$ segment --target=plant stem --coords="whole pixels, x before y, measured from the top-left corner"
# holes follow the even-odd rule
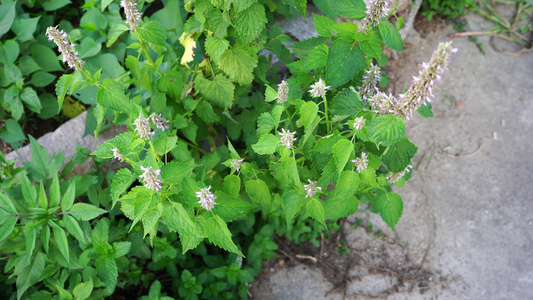
[[[145,55],[148,60],[156,70],[158,74],[162,77],[162,73],[160,72],[159,68],[156,67],[155,63],[149,54],[148,50],[146,48],[143,40],[140,36],[136,30],[135,32],[138,39],[139,39],[141,48],[145,54]]]
[[[323,97],[323,98],[325,109],[325,114],[326,124],[327,134],[329,135],[331,131],[330,126],[330,124],[328,114],[328,105],[326,96]]]
[[[286,106],[284,106],[285,111],[288,117],[288,119],[291,125],[292,130],[294,131],[295,129],[294,122],[293,124],[292,118]]]
[[[161,160],[159,156],[157,155],[157,151],[155,150],[155,146],[153,144],[151,140],[149,140],[149,143],[152,150],[153,151],[156,158],[158,162],[161,162]]]

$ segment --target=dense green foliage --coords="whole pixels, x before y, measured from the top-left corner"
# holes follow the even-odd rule
[[[0,246],[4,299],[100,299],[114,293],[144,295],[142,299],[220,299],[248,298],[248,284],[260,271],[264,259],[275,257],[274,235],[283,236],[297,243],[308,240],[315,243],[320,231],[356,211],[360,202],[367,203],[393,230],[404,211],[401,197],[390,189],[392,184],[403,185],[410,177],[409,167],[417,149],[405,136],[405,120],[393,114],[377,114],[368,101],[363,101],[357,87],[373,61],[381,61],[384,45],[400,52],[404,47],[396,26],[383,17],[379,25],[361,30],[355,23],[336,23],[331,17],[312,15],[318,37],[295,42],[273,22],[275,16],[293,17],[306,12],[306,1],[247,1],[169,0],[162,3],[141,2],[138,8],[145,13],[141,21],[125,24],[117,1],[87,1],[77,29],[68,20],[59,24],[58,30],[68,31],[81,59],[87,60],[83,68],[60,76],[55,86],[55,112],[68,105],[66,99],[73,96],[90,107],[85,131],[97,134],[110,124],[126,124],[130,130],[106,142],[90,155],[85,148],[60,172],[65,157],[58,153],[52,157],[30,136],[32,161],[17,169],[1,155],[3,176],[0,180]],[[17,72],[24,63],[17,55],[3,61],[5,70],[16,70],[6,87],[17,90],[30,111],[35,107],[23,98],[26,79],[32,72],[52,72],[64,69],[55,59],[45,59],[49,65],[58,63],[53,71],[38,64],[34,71]],[[364,1],[330,0],[331,13],[361,21],[367,13]],[[8,26],[16,35],[14,44],[22,43],[20,35],[31,40],[31,47],[45,47],[48,54],[56,47],[42,36],[43,28],[55,25],[51,21],[40,25],[36,41]],[[94,170],[86,176],[71,176],[72,165],[86,161],[91,156],[95,161]],[[115,172],[103,173],[101,166],[113,158],[129,164]],[[269,50],[280,62],[274,63],[272,54],[260,56],[261,50]],[[0,12],[14,4],[2,4]],[[288,66],[288,72],[280,72],[280,66]],[[422,114],[431,115],[429,106]]]
[[[455,18],[460,16],[464,14],[464,10],[471,7],[475,4],[475,0],[424,0],[422,6],[422,10],[421,14],[426,17],[431,21],[434,15],[438,14],[443,16],[447,18]]]

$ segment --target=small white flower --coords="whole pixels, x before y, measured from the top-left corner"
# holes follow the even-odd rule
[[[279,85],[278,83],[278,88],[277,95],[276,100],[277,98],[277,103],[282,103],[288,100],[288,95],[289,89],[288,84],[284,79]]]
[[[413,166],[409,165],[403,171],[396,173],[392,173],[392,172],[387,175],[386,178],[387,179],[389,183],[395,183],[399,180],[408,172],[410,172],[410,170],[412,167]]]
[[[294,135],[298,132],[291,132],[282,128],[282,132],[280,134],[279,132],[277,133],[281,135],[281,143],[288,148],[291,149],[293,142],[297,140],[297,138],[294,138]]]
[[[370,99],[375,93],[379,91],[376,87],[381,78],[379,66],[371,64],[370,68],[365,73],[363,77],[362,83],[358,90],[361,96],[363,101]]]
[[[361,157],[359,157],[351,161],[352,162],[355,164],[357,173],[360,173],[366,169],[367,169],[368,165],[368,160],[367,153],[363,152],[362,151]]]
[[[114,148],[112,149],[114,158],[120,161],[125,157],[123,155],[119,153],[119,149],[118,148]]]
[[[149,123],[149,118],[142,118],[142,114],[140,114],[138,120],[137,118],[134,122],[135,127],[136,126],[135,130],[140,137],[144,139],[149,140],[153,137],[154,133],[151,129]]]
[[[78,53],[74,49],[74,44],[70,43],[67,33],[65,31],[56,29],[58,26],[53,27],[51,26],[47,28],[46,33],[50,41],[53,41],[58,47],[59,52],[63,54],[63,62],[66,62],[71,69],[82,70],[85,62],[81,60],[77,57]]]
[[[141,168],[144,172],[143,174],[138,177],[142,178],[144,182],[145,187],[149,189],[151,189],[157,192],[161,189],[161,180],[159,177],[161,170],[155,170],[151,167],[147,167],[147,168],[141,166]]]
[[[382,18],[387,17],[389,14],[392,2],[391,0],[369,0],[368,2],[367,9],[366,13],[367,15],[363,21],[363,24],[369,24],[373,26],[377,26],[381,22]]]
[[[138,10],[137,7],[137,3],[133,0],[122,0],[121,3],[121,7],[123,7],[125,12],[126,18],[126,22],[130,27],[131,31],[135,31],[138,27],[138,23],[142,15]]]
[[[232,159],[230,167],[234,169],[236,169],[236,170],[238,173],[243,164],[244,158],[240,159]]]
[[[161,116],[161,114],[157,115],[156,113],[152,113],[150,116],[150,118],[157,128],[164,130],[168,129],[168,125],[169,121]]]
[[[365,119],[361,116],[362,117],[355,118],[354,123],[354,129],[356,130],[360,130],[364,127],[366,123]]]
[[[316,181],[311,181],[309,178],[308,180],[309,184],[308,185],[304,185],[304,188],[306,192],[307,193],[305,198],[310,197],[311,197],[316,194],[318,190],[322,191],[322,187],[318,187]]]
[[[309,91],[310,95],[316,98],[319,97],[324,97],[326,94],[326,90],[331,88],[331,86],[325,86],[325,85],[321,78],[320,77],[319,81],[310,86],[311,88]]]
[[[215,200],[218,197],[211,192],[210,193],[211,186],[210,186],[206,188],[201,188],[199,192],[196,192],[196,197],[201,199],[197,202],[200,203],[202,207],[209,211],[213,208],[216,203]]]

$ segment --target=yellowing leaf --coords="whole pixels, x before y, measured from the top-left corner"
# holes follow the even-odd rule
[[[184,32],[180,38],[179,37],[180,44],[184,45],[185,51],[182,57],[181,62],[182,65],[186,65],[194,59],[194,51],[196,47],[196,41],[194,41],[193,36],[188,34],[189,33]]]

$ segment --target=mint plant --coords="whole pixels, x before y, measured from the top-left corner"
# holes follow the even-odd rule
[[[128,131],[105,142],[91,154],[99,164],[112,159],[126,162],[129,166],[107,174],[97,170],[91,175],[60,181],[58,173],[63,162],[59,155],[50,162],[32,139],[33,162],[18,171],[6,166],[4,174],[21,173],[20,182],[12,182],[1,205],[6,222],[0,229],[0,250],[10,253],[6,270],[21,281],[20,299],[31,285],[34,292],[66,298],[103,297],[122,289],[138,286],[151,297],[208,298],[247,298],[248,283],[260,272],[263,259],[275,257],[274,235],[283,236],[297,243],[307,240],[316,244],[321,229],[338,226],[335,221],[354,213],[362,200],[394,230],[404,209],[401,197],[392,191],[392,185],[402,186],[410,177],[412,160],[418,148],[405,137],[405,125],[415,111],[426,117],[431,116],[432,91],[442,76],[453,49],[450,43],[442,44],[402,95],[386,95],[376,87],[381,71],[375,64],[383,61],[383,45],[401,52],[404,45],[398,32],[403,21],[389,22],[387,17],[395,10],[391,1],[372,1],[368,8],[363,1],[330,1],[330,10],[341,16],[361,21],[337,23],[328,16],[312,15],[318,36],[297,42],[290,46],[296,61],[284,42],[293,41],[279,26],[269,24],[277,12],[289,16],[297,12],[305,13],[305,1],[260,2],[185,1],[187,16],[185,23],[174,23],[172,15],[182,11],[175,0],[168,1],[164,8],[149,16],[134,0],[123,0],[124,15],[120,22],[115,19],[106,36],[108,47],[127,42],[124,59],[114,70],[90,68],[76,53],[77,48],[61,25],[48,27],[48,37],[56,42],[64,60],[73,73],[61,75],[56,87],[59,108],[69,94],[95,91],[96,101],[88,118],[95,136],[110,123],[127,125]],[[31,220],[37,220],[35,234],[41,234],[45,243],[34,247],[21,242],[17,249],[8,244],[30,235]],[[271,50],[288,69],[285,73],[268,57],[257,55],[263,49]],[[22,220],[16,199],[30,199],[32,209]],[[169,296],[163,278],[178,292]],[[31,270],[29,278],[19,271]],[[24,225],[24,230],[15,230],[17,225]]]

